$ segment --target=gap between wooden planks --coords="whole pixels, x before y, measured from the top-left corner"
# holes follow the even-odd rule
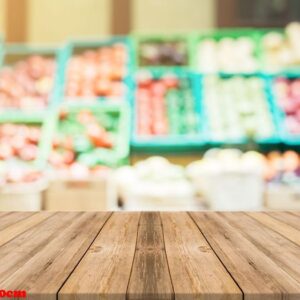
[[[203,213],[82,213],[0,213],[0,272],[0,288],[11,289],[26,289],[29,299],[176,299],[208,299],[212,300],[229,299],[269,300],[278,299],[300,299],[300,278],[299,225],[300,216],[296,213]]]

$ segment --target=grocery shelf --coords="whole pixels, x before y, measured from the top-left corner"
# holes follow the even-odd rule
[[[131,92],[133,83],[132,79],[132,75],[135,69],[134,56],[132,41],[130,37],[124,36],[114,36],[112,37],[94,40],[71,40],[65,44],[62,57],[62,64],[61,69],[62,73],[61,80],[59,95],[60,100],[67,98],[65,95],[67,71],[68,65],[71,58],[74,54],[80,54],[86,51],[91,50],[95,50],[99,48],[103,48],[113,46],[117,44],[121,44],[125,46],[127,56],[126,69],[126,73],[122,81],[127,87],[125,95],[123,95],[117,99],[107,96],[102,96],[96,97],[98,101],[103,101],[111,99],[115,101],[122,100],[129,101],[131,96]],[[84,97],[76,97],[79,98],[86,98]]]
[[[206,133],[204,121],[205,120],[203,115],[201,93],[199,86],[201,79],[200,75],[181,69],[166,70],[165,68],[147,68],[142,71],[150,72],[153,79],[155,80],[165,78],[168,76],[176,76],[179,80],[184,79],[188,81],[190,86],[194,112],[193,112],[196,118],[196,132],[192,134],[176,133],[169,132],[167,135],[150,135],[140,136],[138,133],[138,109],[136,96],[132,104],[133,122],[132,126],[131,145],[134,151],[150,153],[164,152],[185,152],[198,150],[202,148],[206,141]]]
[[[50,94],[48,96],[48,109],[55,105],[55,100],[58,96],[61,79],[61,70],[60,70],[62,55],[62,50],[60,47],[39,45],[33,44],[16,44],[12,43],[10,44],[5,44],[2,53],[0,49],[0,68],[9,67],[13,66],[16,63],[31,56],[35,56],[36,55],[44,57],[52,57],[55,61],[55,69],[53,83]],[[35,109],[32,107],[24,109],[16,108],[12,107],[0,111],[0,118],[3,122],[10,119],[13,120],[34,119],[38,119],[41,121],[46,117],[47,113],[47,106],[43,109]]]

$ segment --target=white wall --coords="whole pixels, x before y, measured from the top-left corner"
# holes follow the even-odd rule
[[[5,28],[5,0],[0,0],[0,35],[4,34]]]
[[[215,24],[215,14],[216,0],[133,0],[133,29],[139,32],[176,32],[212,28]]]
[[[110,29],[110,0],[28,0],[28,42],[62,42],[66,39],[71,37],[86,36],[102,36],[108,34]]]

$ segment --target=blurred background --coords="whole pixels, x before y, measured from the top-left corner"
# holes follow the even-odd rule
[[[127,34],[132,31],[136,32],[149,33],[157,32],[162,33],[173,33],[209,29],[217,27],[284,27],[288,22],[300,19],[299,0],[255,0],[251,1],[243,0],[186,0],[163,1],[155,0],[85,0],[55,0],[51,1],[45,0],[0,0],[0,31],[6,33],[7,40],[15,42],[60,43],[71,37],[99,37],[114,34]]]
[[[300,0],[37,0],[0,0],[0,210],[241,210],[300,209]]]

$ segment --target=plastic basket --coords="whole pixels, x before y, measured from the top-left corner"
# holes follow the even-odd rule
[[[225,139],[213,139],[212,137],[210,125],[209,115],[207,114],[204,115],[206,119],[205,123],[207,127],[209,143],[214,146],[223,146],[227,145],[230,146],[234,145],[237,146],[250,145],[251,143],[255,143],[255,146],[267,147],[273,145],[278,145],[280,142],[280,138],[278,132],[278,116],[276,106],[271,92],[270,91],[268,78],[267,76],[250,74],[242,74],[244,75],[238,74],[234,75],[230,74],[219,74],[218,77],[226,79],[226,78],[239,77],[246,77],[244,78],[256,77],[260,78],[264,83],[265,99],[267,103],[269,110],[271,114],[274,131],[273,135],[267,138],[258,138],[250,139],[249,137],[245,136],[241,138],[231,139],[223,138]],[[204,107],[203,111],[205,112],[208,110]],[[205,105],[203,100],[203,106]],[[209,74],[205,76],[210,76]]]
[[[171,34],[167,35],[159,34],[142,34],[134,33],[132,36],[133,40],[135,57],[135,65],[138,67],[146,68],[150,67],[155,68],[155,67],[160,68],[175,68],[173,69],[189,68],[190,62],[191,52],[190,42],[191,44],[191,36],[188,34]],[[155,42],[159,43],[166,42],[178,42],[176,41],[185,43],[186,49],[186,64],[181,66],[175,65],[174,66],[170,65],[164,65],[156,66],[148,65],[150,66],[140,64],[140,59],[139,55],[140,51],[140,43]]]
[[[268,78],[269,91],[271,98],[273,102],[274,110],[275,115],[277,120],[278,126],[279,135],[283,143],[290,146],[300,146],[300,134],[298,135],[293,135],[288,132],[285,127],[284,123],[286,116],[285,112],[279,107],[277,97],[274,91],[274,81],[279,77],[275,76],[269,77]],[[279,76],[285,78],[292,79],[299,78],[300,76],[290,74],[285,76]]]
[[[217,73],[228,75],[238,75],[257,74],[260,72],[261,64],[261,58],[259,49],[258,44],[259,40],[259,36],[256,31],[256,30],[248,28],[242,29],[232,29],[212,30],[207,32],[197,33],[192,33],[190,40],[190,57],[191,55],[190,61],[190,65],[193,70],[200,71],[197,67],[197,50],[199,46],[204,40],[208,39],[212,39],[216,41],[219,41],[224,38],[228,38],[237,39],[241,37],[247,37],[254,41],[253,42],[255,46],[254,53],[254,57],[256,58],[258,65],[257,71],[249,73],[244,73],[236,72],[232,73],[226,72],[219,72]],[[210,73],[203,72],[201,73],[208,74]]]
[[[198,131],[197,134],[190,136],[182,134],[176,135],[172,134],[165,136],[158,136],[140,137],[137,133],[137,124],[138,120],[137,115],[138,114],[137,109],[136,100],[134,99],[132,103],[133,122],[132,127],[132,133],[131,144],[134,150],[141,152],[150,153],[171,152],[169,153],[185,151],[186,152],[198,150],[202,148],[206,142],[206,126],[204,120],[204,113],[202,108],[201,81],[202,77],[198,74],[178,69],[167,70],[163,68],[147,68],[147,71],[151,72],[154,79],[160,78],[168,74],[176,74],[176,78],[187,78],[190,80],[195,110],[197,117],[197,127]]]
[[[30,165],[34,168],[41,169],[45,168],[46,158],[47,158],[49,153],[47,147],[44,146],[47,142],[47,137],[48,129],[47,131],[48,123],[48,118],[45,118],[45,121],[41,121],[40,118],[31,118],[27,115],[26,117],[22,119],[20,115],[12,115],[12,118],[8,118],[6,114],[6,117],[0,119],[0,125],[4,124],[5,123],[24,124],[29,125],[36,125],[41,127],[41,137],[38,146],[38,152],[37,157],[34,161],[27,163]]]
[[[282,68],[277,70],[273,70],[269,68],[266,64],[266,60],[265,53],[263,46],[263,40],[266,34],[273,32],[278,33],[285,35],[284,30],[279,28],[265,28],[257,30],[258,42],[258,51],[260,58],[262,71],[263,73],[268,75],[285,76],[295,76],[300,75],[300,65],[294,66],[292,66],[288,68]]]
[[[54,79],[52,91],[49,96],[49,102],[48,107],[52,107],[55,103],[54,102],[58,94],[61,78],[61,72],[60,68],[62,56],[62,51],[60,48],[40,46],[36,45],[24,44],[7,44],[4,49],[2,55],[0,49],[0,67],[13,64],[19,60],[32,55],[38,55],[45,56],[54,57],[56,64],[56,70],[54,75]],[[10,119],[18,121],[27,120],[38,120],[42,121],[46,117],[47,113],[47,109],[39,110],[38,111],[32,110],[21,110],[13,108],[0,111],[0,120]]]
[[[48,123],[50,124],[47,129],[48,135],[48,140],[52,141],[56,132],[59,132],[59,111],[62,109],[69,112],[74,113],[78,113],[83,110],[90,110],[95,113],[96,112],[110,116],[112,118],[117,118],[118,120],[116,132],[114,132],[115,136],[116,136],[114,146],[112,149],[104,149],[98,148],[102,150],[97,153],[97,158],[98,164],[106,165],[111,167],[115,167],[123,164],[127,162],[129,153],[130,120],[129,108],[127,103],[113,103],[109,102],[93,103],[87,100],[87,102],[83,103],[67,103],[60,105],[52,116],[52,120]],[[53,148],[51,141],[49,146],[48,144],[48,150]]]
[[[61,62],[61,83],[59,92],[57,97],[60,102],[62,99],[69,100],[65,96],[66,78],[66,74],[69,60],[76,51],[81,52],[85,50],[91,49],[95,49],[107,46],[111,46],[117,44],[121,44],[125,45],[128,54],[127,69],[127,73],[123,81],[127,87],[127,92],[124,96],[128,101],[132,95],[131,92],[133,84],[132,74],[135,68],[134,59],[134,55],[132,41],[130,37],[122,36],[115,36],[110,38],[98,40],[74,40],[67,43],[64,48]],[[98,97],[95,99],[102,101],[111,99],[111,97]]]

